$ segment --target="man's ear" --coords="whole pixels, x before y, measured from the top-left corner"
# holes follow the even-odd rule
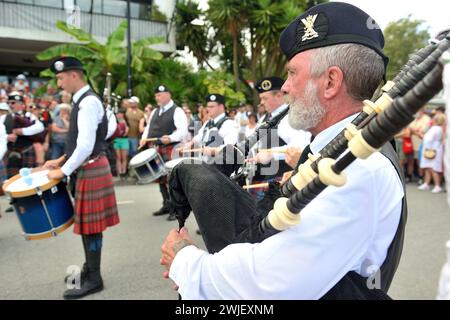
[[[331,66],[333,67],[329,67],[325,73],[324,86],[324,98],[329,99],[331,99],[335,97],[340,91],[342,89],[344,78],[342,70],[339,67],[335,66]]]

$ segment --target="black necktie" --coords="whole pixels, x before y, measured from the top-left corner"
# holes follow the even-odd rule
[[[297,167],[302,164],[308,160],[308,154],[311,153],[310,144],[308,144],[304,149],[301,154],[300,159],[299,157],[299,162],[297,163]]]
[[[209,120],[207,124],[207,128],[210,129],[214,127],[214,122],[211,118],[211,120]]]
[[[304,149],[301,154],[299,160],[295,169],[295,173],[296,172],[298,171],[298,167],[302,164],[308,160],[308,154],[311,153],[310,144],[308,144]],[[315,137],[313,136],[311,136],[310,143],[314,140]]]

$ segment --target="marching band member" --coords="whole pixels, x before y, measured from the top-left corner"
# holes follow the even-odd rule
[[[66,142],[66,154],[57,159],[48,161],[44,164],[44,168],[51,169],[48,174],[49,179],[61,179],[76,174],[75,201],[75,222],[74,233],[81,234],[86,261],[81,272],[81,287],[67,290],[63,294],[64,299],[76,299],[103,290],[103,282],[100,271],[103,232],[106,228],[119,224],[119,219],[113,182],[109,163],[105,154],[106,150],[107,118],[102,102],[87,84],[82,63],[74,57],[64,57],[57,60],[52,64],[51,69],[56,75],[57,83],[59,87],[73,94],[73,104],[68,135]]]
[[[216,158],[220,150],[227,145],[234,145],[238,139],[238,133],[236,129],[234,121],[227,117],[225,111],[225,97],[219,94],[213,93],[215,94],[209,94],[206,98],[207,108],[210,119],[203,124],[199,131],[194,137],[191,142],[183,146],[188,149],[196,145],[202,147],[203,158],[204,162],[212,164],[213,163],[221,164],[223,158],[221,157]]]
[[[156,149],[165,162],[172,160],[172,154],[174,146],[185,138],[188,133],[188,123],[184,111],[174,103],[169,89],[163,85],[159,85],[155,90],[155,99],[158,105],[151,113],[150,120],[145,129],[140,142],[140,148],[147,144],[152,145],[144,140],[147,138],[159,138],[155,145]],[[169,214],[168,221],[176,220],[174,209],[170,204],[170,198],[168,190],[168,185],[167,176],[163,176],[158,179],[160,189],[163,199],[163,205],[161,209],[153,213],[154,216]]]
[[[388,142],[380,152],[376,152],[365,160],[357,159],[346,169],[347,181],[341,188],[329,186],[302,210],[300,223],[259,243],[235,243],[230,239],[208,253],[195,246],[186,229],[170,231],[162,246],[161,264],[166,267],[164,277],[170,277],[176,284],[183,299],[310,299],[329,298],[352,299],[365,298],[373,293],[368,283],[372,283],[384,299],[399,262],[402,247],[406,215],[406,205],[403,179],[396,154]],[[362,110],[363,100],[370,99],[383,78],[387,60],[383,53],[384,38],[380,28],[367,28],[367,21],[374,21],[366,13],[353,5],[337,2],[329,2],[312,7],[292,21],[281,34],[280,45],[288,60],[288,78],[281,89],[289,98],[289,124],[296,129],[308,130],[316,137],[310,144],[311,153],[316,154],[342,130]],[[261,220],[255,216],[254,204],[247,201],[248,195],[220,175],[211,174],[203,178],[203,188],[191,180],[203,166],[180,166],[170,177],[183,179],[180,183],[188,182],[193,188],[184,190],[189,198],[192,191],[202,195],[190,203],[193,211],[201,209],[208,215],[227,210],[237,210],[235,217]],[[222,208],[211,196],[217,187],[233,205]],[[236,235],[242,229],[236,228]]]
[[[34,138],[45,130],[42,123],[35,115],[30,112],[26,112],[24,101],[24,97],[18,92],[11,92],[8,98],[8,102],[11,108],[12,112],[6,116],[4,123],[8,137],[8,144],[7,165],[8,179],[18,173],[20,168],[25,167],[31,168],[35,166],[36,160],[36,156],[33,147]]]
[[[309,132],[302,130],[296,130],[291,127],[288,121],[288,117],[284,117],[280,122],[277,128],[272,130],[256,145],[254,150],[261,149],[269,150],[273,148],[285,147],[286,151],[288,147],[293,148],[297,148],[301,151],[309,144],[311,136]],[[255,87],[259,94],[260,104],[265,107],[266,112],[266,116],[262,118],[260,123],[267,121],[284,111],[288,106],[284,101],[284,95],[281,90],[284,80],[278,77],[265,77],[256,82]],[[257,162],[257,169],[252,184],[256,184],[274,180],[275,179],[281,179],[284,173],[293,170],[285,161],[286,157],[285,152],[281,153],[266,151],[259,151],[254,157],[248,160]],[[253,188],[251,192],[259,201],[263,198],[267,188]]]

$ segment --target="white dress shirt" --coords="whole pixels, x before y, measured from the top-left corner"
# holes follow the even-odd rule
[[[68,176],[81,166],[86,159],[91,155],[95,145],[96,137],[96,133],[98,126],[102,121],[104,113],[104,108],[101,102],[97,97],[91,96],[87,96],[80,102],[77,120],[78,131],[78,135],[74,152],[61,168],[64,174]],[[90,89],[90,88],[87,84],[73,95],[73,102],[76,103],[84,93]]]
[[[173,117],[174,122],[176,130],[172,132],[169,136],[171,142],[179,142],[184,140],[188,133],[188,124],[186,116],[184,112],[181,108],[176,108]],[[153,110],[150,116],[147,124],[142,135],[142,139],[147,139],[150,128],[151,120],[155,112],[159,110],[160,115],[167,111],[175,105],[173,100],[170,100],[170,102],[164,106]]]
[[[28,136],[35,135],[44,131],[44,127],[41,121],[33,114],[29,112],[26,112],[24,116],[28,118],[35,123],[31,124],[33,125],[23,128],[21,128],[22,130],[22,135],[24,136]]]
[[[238,133],[236,129],[234,121],[230,119],[225,120],[218,132],[219,136],[223,139],[223,144],[219,146],[214,147],[221,147],[227,145],[234,145],[238,140]],[[194,136],[193,140],[196,144],[204,146],[204,142],[207,142],[212,131],[217,131],[217,127],[210,128],[212,129],[207,128],[209,121],[206,121],[202,126],[196,136]],[[227,115],[223,113],[213,119],[215,125],[222,119]],[[206,141],[202,141],[203,138]]]
[[[346,273],[353,270],[362,275],[367,275],[367,266],[381,266],[386,256],[388,248],[396,232],[401,214],[402,200],[404,194],[401,182],[394,168],[388,159],[377,152],[365,160],[356,159],[346,170],[347,182],[343,187],[328,187],[301,211],[302,219],[298,225],[272,236],[260,243],[244,243],[232,244],[213,255],[192,245],[180,250],[172,263],[169,276],[179,287],[179,293],[185,299],[318,299],[328,292]],[[352,120],[352,116],[328,128],[316,136],[311,145],[312,152],[317,153]]]
[[[4,119],[0,119],[0,161],[2,160],[7,150],[7,136],[6,129],[4,123],[3,124]],[[3,116],[2,118],[4,118]]]
[[[113,111],[109,108],[106,109],[108,124],[108,128],[106,136],[106,139],[109,139],[114,133],[117,128],[117,120],[115,115]]]

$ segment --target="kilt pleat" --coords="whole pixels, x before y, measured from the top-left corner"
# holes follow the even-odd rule
[[[102,156],[94,162],[81,167],[77,175],[75,203],[75,222],[74,233],[88,235],[102,232],[108,227],[114,226],[120,222],[117,206],[112,177],[108,160],[105,156]]]

